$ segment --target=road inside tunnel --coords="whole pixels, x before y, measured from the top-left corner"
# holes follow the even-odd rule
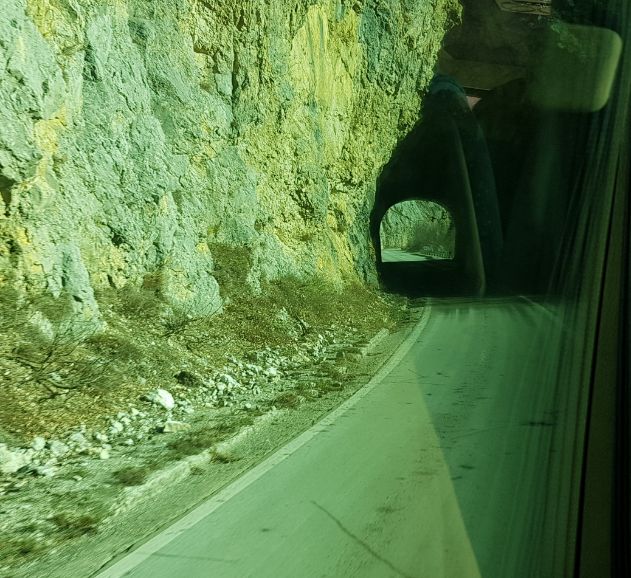
[[[559,530],[558,517],[547,510],[549,488],[572,484],[571,476],[560,483],[549,478],[550,457],[563,448],[553,447],[554,431],[560,426],[559,397],[554,381],[559,326],[553,312],[520,297],[509,300],[434,300],[409,338],[371,382],[334,413],[213,498],[97,577],[159,578],[185,574],[191,577],[316,577],[327,576],[447,578],[516,578],[548,575],[556,553],[543,537]]]
[[[431,260],[433,258],[422,254],[413,252],[406,251],[402,249],[384,249],[382,252],[382,260],[385,262],[421,262]]]

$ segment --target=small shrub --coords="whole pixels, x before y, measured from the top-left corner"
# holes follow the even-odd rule
[[[170,441],[167,446],[176,459],[178,458],[197,454],[209,448],[219,441],[216,431],[212,429],[203,429],[198,431],[188,433]]]
[[[236,416],[217,423],[213,425],[213,430],[224,439],[230,434],[235,432],[244,427],[252,425],[254,422],[254,418],[249,415],[242,415],[240,416]]]
[[[124,486],[138,486],[143,484],[147,479],[150,473],[150,469],[146,466],[128,466],[114,472],[113,475],[117,483],[118,483]]]
[[[293,392],[287,391],[289,392],[283,392],[276,397],[273,402],[276,407],[281,408],[288,408],[292,409],[297,408],[300,404],[301,400],[300,396]]]
[[[88,534],[92,534],[96,533],[100,519],[93,515],[87,514],[76,516],[66,513],[60,513],[51,517],[50,520],[66,537],[73,538]]]
[[[158,270],[146,274],[143,278],[142,289],[154,293],[154,295],[160,292],[164,284],[164,275],[162,271]]]
[[[17,541],[16,546],[16,551],[21,555],[27,555],[37,551],[39,548],[39,544],[36,539],[28,538]]]
[[[163,324],[164,329],[163,334],[164,337],[169,337],[173,336],[180,337],[191,337],[196,327],[200,325],[201,322],[212,315],[194,316],[183,311],[178,311],[173,313],[164,319]]]
[[[181,370],[177,374],[173,375],[177,382],[188,387],[200,387],[204,385],[203,380],[197,375],[186,370]]]
[[[34,327],[32,323],[27,323],[13,335],[15,344],[10,355],[21,365],[30,370],[30,374],[24,379],[38,384],[46,389],[52,397],[63,391],[101,384],[108,377],[106,372],[111,362],[99,355],[95,356],[88,355],[86,342],[96,335],[96,327],[90,322],[60,316],[56,320],[52,314],[53,308],[49,299],[42,299],[36,303],[44,302],[47,306],[35,312],[47,311],[45,319],[49,322],[48,329],[51,335],[44,335]]]
[[[4,540],[0,535],[0,557],[5,558],[11,556],[27,556],[40,550],[41,546],[40,542],[33,538],[8,539]]]
[[[233,453],[222,451],[213,451],[211,460],[214,462],[225,464],[234,462],[239,460],[240,458],[236,457]]]
[[[315,388],[315,384],[311,383],[307,384],[301,384],[297,389],[300,395],[304,397],[309,400],[313,400],[319,398],[321,395],[321,391]]]
[[[322,363],[319,367],[324,374],[328,377],[334,381],[339,382],[343,382],[349,379],[348,369],[344,366],[339,366],[332,363]]]
[[[220,243],[210,244],[210,248],[215,264],[215,268],[213,274],[220,287],[221,292],[223,296],[232,298],[239,295],[243,294],[246,283],[247,276],[252,266],[251,257],[251,248],[242,246],[232,246]]]
[[[139,288],[130,286],[126,286],[118,291],[114,298],[112,307],[115,312],[128,318],[135,319],[158,319],[165,308],[164,302],[160,300],[155,291],[143,287]]]
[[[317,382],[316,387],[321,393],[325,394],[331,392],[337,391],[341,391],[345,388],[342,382],[334,381],[322,380]]]
[[[101,332],[89,337],[86,341],[86,346],[101,357],[108,358],[125,363],[134,362],[141,356],[141,349],[129,340],[107,332]]]

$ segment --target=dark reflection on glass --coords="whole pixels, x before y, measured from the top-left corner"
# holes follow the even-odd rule
[[[468,537],[455,548],[472,549],[483,577],[629,576],[629,425],[628,367],[629,123],[631,9],[625,1],[571,0],[537,2],[526,0],[464,0],[464,21],[446,36],[435,77],[423,104],[420,122],[398,147],[379,179],[371,226],[382,286],[391,291],[431,298],[430,339],[416,350],[415,375],[447,464]],[[422,201],[443,207],[452,220],[453,250],[449,260],[423,258],[391,230],[403,226]],[[431,220],[419,211],[413,229],[430,230]]]

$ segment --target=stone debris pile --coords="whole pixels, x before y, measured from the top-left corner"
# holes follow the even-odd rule
[[[78,456],[99,461],[110,459],[115,452],[140,444],[154,435],[180,433],[189,429],[191,417],[198,411],[216,408],[232,407],[246,411],[259,409],[259,397],[272,396],[288,387],[288,380],[306,366],[318,365],[339,345],[332,332],[311,336],[291,351],[285,353],[268,348],[250,353],[247,359],[238,359],[233,356],[226,356],[226,365],[205,375],[184,368],[174,376],[174,387],[149,389],[139,397],[139,404],[108,418],[105,426],[97,430],[92,430],[83,425],[69,432],[60,439],[48,439],[37,435],[28,447],[11,448],[6,444],[0,444],[0,475],[6,477],[29,475],[52,477],[58,474],[63,464]],[[139,379],[140,388],[148,386],[147,380]],[[4,491],[0,483],[0,495]]]

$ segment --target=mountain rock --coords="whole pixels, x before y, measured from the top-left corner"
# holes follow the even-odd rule
[[[459,16],[458,0],[368,2],[340,0],[142,0],[50,2],[46,0],[5,0],[0,27],[0,269],[10,271],[17,287],[44,287],[54,295],[69,293],[73,310],[87,320],[100,318],[95,289],[152,286],[169,304],[193,317],[214,313],[222,306],[221,290],[232,283],[260,287],[260,282],[288,276],[322,275],[336,281],[351,276],[375,280],[375,265],[368,227],[377,176],[396,145],[418,119],[422,95],[429,82],[444,32]]]

